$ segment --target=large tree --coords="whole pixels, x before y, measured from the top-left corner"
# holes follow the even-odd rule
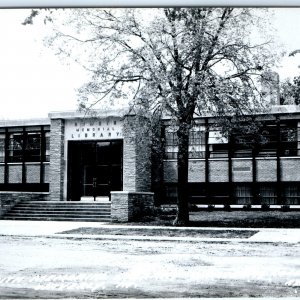
[[[297,77],[294,77],[292,83],[289,78],[284,80],[280,85],[280,104],[292,104],[299,105],[300,103],[300,76],[296,76]]]
[[[55,28],[55,33],[48,42],[63,56],[72,58],[86,68],[91,74],[90,80],[79,89],[80,107],[90,109],[94,108],[105,99],[120,99],[128,101],[138,111],[159,112],[169,115],[174,121],[178,139],[178,211],[175,224],[180,225],[188,224],[189,219],[187,193],[188,175],[188,157],[189,131],[193,125],[194,117],[208,114],[218,116],[252,114],[261,104],[261,99],[259,77],[274,64],[275,56],[272,50],[271,40],[265,30],[268,26],[266,9],[240,8],[206,8],[110,9],[78,9],[58,11],[47,16]],[[37,12],[33,12],[25,23],[30,23]],[[225,118],[216,118],[221,121]],[[263,38],[258,34],[262,33]]]

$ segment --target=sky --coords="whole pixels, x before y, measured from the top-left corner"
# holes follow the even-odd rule
[[[47,33],[47,29],[43,26],[23,26],[21,23],[30,12],[30,10],[0,10],[0,34],[1,38],[0,57],[0,119],[14,119],[18,118],[27,119],[33,117],[42,118],[46,118],[49,112],[53,111],[76,110],[77,106],[76,88],[80,87],[86,77],[81,67],[74,65],[70,66],[63,64],[53,52],[45,47],[42,40]]]
[[[0,35],[1,39],[0,54],[0,119],[13,119],[46,118],[49,112],[58,111],[77,110],[77,99],[76,90],[85,82],[86,74],[80,66],[76,65],[66,65],[56,56],[53,51],[45,47],[43,43],[43,37],[49,33],[47,27],[39,25],[27,26],[22,26],[22,22],[30,12],[30,10],[22,9],[0,9]],[[274,26],[278,33],[278,40],[282,45],[287,54],[295,50],[300,48],[300,8],[275,8],[274,18],[272,19]],[[276,69],[282,79],[295,76],[300,75],[300,53],[294,57],[288,57],[288,54],[281,60],[280,67]]]

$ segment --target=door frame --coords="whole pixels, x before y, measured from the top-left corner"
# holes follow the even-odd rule
[[[120,148],[121,152],[120,163],[118,164],[111,162],[108,165],[110,170],[113,166],[120,165],[120,185],[119,190],[123,190],[123,145],[124,147],[123,139],[112,139],[110,140],[90,140],[72,141],[68,141],[67,166],[67,201],[79,201],[82,196],[83,184],[84,168],[83,170],[84,165],[83,160],[81,156],[83,153],[82,145],[87,144],[95,146],[95,148],[97,143],[105,143],[110,142],[110,148],[113,142],[120,143]],[[96,163],[96,159],[94,160],[95,166],[102,164]],[[81,160],[75,164],[77,159]],[[109,187],[111,189],[111,183]]]

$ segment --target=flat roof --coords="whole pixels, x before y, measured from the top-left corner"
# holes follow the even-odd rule
[[[64,119],[85,118],[96,118],[117,117],[122,117],[128,113],[128,108],[118,108],[120,109],[108,108],[110,109],[94,110],[89,113],[82,112],[78,111],[74,111],[54,112],[50,112],[48,116],[49,116],[50,119]]]
[[[75,111],[50,112],[48,118],[42,118],[20,119],[14,119],[0,120],[0,127],[12,127],[29,126],[33,126],[50,125],[52,119],[60,119],[93,118],[121,117],[122,117],[128,114],[128,108],[123,108],[115,109],[111,108],[111,109],[96,110],[91,113],[87,114],[83,112]],[[294,114],[300,116],[300,105],[277,105],[270,107],[270,109],[258,115],[261,115],[259,116],[275,115],[279,114],[284,115],[290,115],[291,118]],[[196,116],[195,119],[210,118],[214,118],[214,116],[204,115],[206,116]],[[163,117],[166,121],[171,117],[165,116]]]
[[[9,120],[11,119],[5,120],[0,120],[0,127],[12,127],[29,126],[37,126],[46,125],[50,125],[50,119],[48,118],[42,118],[44,119],[38,118],[33,118],[31,119],[23,119]]]

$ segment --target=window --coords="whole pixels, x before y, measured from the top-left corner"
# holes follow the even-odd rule
[[[168,159],[177,159],[178,147],[178,142],[177,133],[171,128],[166,128],[165,137],[165,158]]]
[[[278,150],[280,156],[293,156],[297,155],[297,122],[289,122],[285,123],[280,123],[280,132],[278,132],[278,125],[274,124],[266,124],[261,128],[260,132],[255,135],[251,134],[233,134],[234,153],[234,157],[251,157],[252,153],[252,149],[256,148],[258,157],[275,157]]]
[[[296,156],[297,154],[297,123],[282,123],[280,126],[280,155],[283,156]]]
[[[193,158],[197,159],[201,158],[205,158],[205,127],[203,126],[199,126],[195,125],[191,130],[189,136],[189,158]]]
[[[236,204],[242,205],[251,204],[252,204],[252,200],[253,198],[251,185],[248,183],[244,183],[246,184],[235,184],[234,189],[234,196],[236,200]]]
[[[49,191],[48,177],[49,145],[49,126],[25,126],[23,127],[14,127],[0,128],[0,161],[4,176],[2,181],[0,184],[0,190],[23,191]]]
[[[209,140],[208,138],[209,150],[210,154],[209,157],[212,158],[224,158],[228,157],[228,139],[222,136],[220,130],[214,129],[209,132]]]
[[[0,163],[3,163],[5,160],[5,134],[0,134]]]
[[[23,134],[21,133],[17,133],[15,134],[10,134],[9,140],[9,144],[8,148],[9,152],[9,162],[22,162],[23,158]]]
[[[258,147],[258,156],[261,157],[272,157],[276,156],[277,149],[278,145],[277,132],[277,125],[270,124],[266,125],[265,125],[261,132],[260,141]]]
[[[26,140],[25,155],[25,161],[30,162],[39,162],[41,159],[41,135],[36,133],[28,133],[27,136]]]
[[[285,204],[290,205],[300,205],[300,187],[298,183],[291,182],[289,183],[285,183],[285,185],[283,191],[283,197],[285,200]]]
[[[277,198],[276,187],[274,184],[266,183],[261,183],[259,186],[259,196],[261,203],[259,204],[263,204],[265,203],[271,205],[277,204]]]
[[[19,133],[14,134],[10,134],[8,150],[9,150],[9,162],[23,162],[21,161],[30,162],[37,162],[41,161],[41,133],[25,133],[27,134]]]
[[[205,130],[204,126],[200,126],[196,125],[190,130],[189,137],[189,158],[199,159],[200,158],[204,158],[205,156]],[[166,128],[165,137],[165,158],[168,159],[177,159],[178,147],[178,139],[176,131],[172,128]]]
[[[50,161],[50,132],[46,132],[45,135],[45,161],[48,162]]]
[[[233,142],[233,146],[234,150],[233,153],[233,157],[242,158],[252,157],[252,151],[254,143],[252,135],[233,135],[232,138]]]
[[[177,146],[178,144],[178,140],[176,132],[166,132],[165,136],[166,136],[165,138],[166,142],[166,146]]]
[[[50,154],[50,132],[47,131],[44,138],[42,139],[42,132],[25,132],[9,133],[9,142],[7,147],[8,151],[8,162],[39,162],[44,161],[49,162]],[[4,162],[5,152],[5,134],[0,134],[0,161]]]

